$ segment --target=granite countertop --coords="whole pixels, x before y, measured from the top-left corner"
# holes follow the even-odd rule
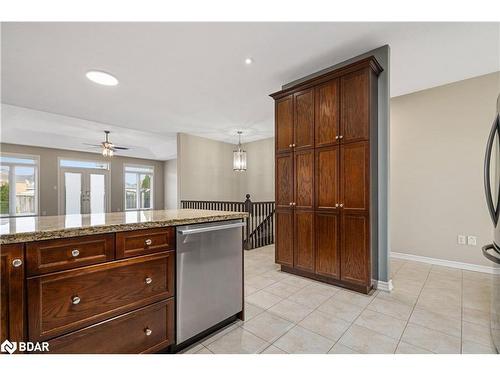
[[[105,233],[170,226],[245,218],[248,214],[244,212],[219,211],[188,209],[173,210],[130,211],[99,214],[72,215],[6,218],[0,220],[0,244],[5,244],[71,237],[94,234]]]

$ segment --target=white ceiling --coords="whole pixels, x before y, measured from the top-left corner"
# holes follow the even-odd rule
[[[2,31],[2,103],[76,118],[56,117],[4,106],[4,113],[17,113],[17,116],[3,116],[2,140],[22,144],[48,143],[53,147],[81,149],[83,144],[101,141],[101,131],[110,128],[113,141],[134,147],[128,155],[165,159],[175,156],[175,132],[183,132],[234,143],[238,128],[244,131],[243,142],[266,138],[273,135],[273,102],[268,94],[278,90],[284,84],[385,44],[391,45],[391,96],[396,96],[500,70],[500,28],[498,23],[3,23]],[[99,86],[87,80],[84,73],[91,69],[103,70],[113,73],[121,83],[115,87]],[[243,59],[251,56],[255,63],[246,67]],[[43,118],[42,125],[35,119],[39,114]],[[17,122],[8,122],[17,117]]]

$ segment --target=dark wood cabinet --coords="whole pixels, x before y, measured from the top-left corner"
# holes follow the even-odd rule
[[[276,103],[276,182],[277,226],[276,261],[282,265],[282,270],[367,293],[371,290],[371,228],[376,226],[377,215],[376,208],[370,209],[370,198],[376,183],[376,170],[370,170],[371,166],[376,164],[376,153],[370,154],[377,146],[377,76],[383,70],[373,56],[304,81],[271,95]],[[290,137],[290,123],[294,124],[293,138]],[[291,138],[291,147],[285,147]]]
[[[49,341],[50,354],[69,354],[73,353],[86,354],[133,354],[154,352],[174,343],[174,312],[175,308],[174,299],[172,298],[107,320],[103,322],[72,332]]]
[[[300,270],[314,272],[314,212],[312,211],[295,210],[294,217],[294,235],[295,239],[294,244],[294,258],[293,267]]]
[[[309,148],[314,146],[314,89],[308,89],[294,94],[294,141],[292,145],[295,150],[299,150],[303,148]]]
[[[0,342],[6,340],[18,342],[25,341],[25,325],[24,312],[25,308],[24,299],[24,244],[1,245],[0,253],[1,269],[0,267],[1,310]]]
[[[369,140],[370,106],[370,69],[362,69],[341,77],[341,134],[343,142],[349,142],[365,140]]]
[[[45,340],[100,321],[114,315],[164,299],[172,297],[174,292],[174,280],[175,252],[168,252],[161,254],[142,257],[95,266],[89,266],[74,270],[65,271],[49,275],[28,279],[28,296],[29,338],[33,341]]]
[[[122,232],[118,232],[116,235],[116,258],[119,259],[171,250],[175,248],[175,231],[173,227],[167,227],[165,228],[160,228],[141,230],[137,230]]]
[[[341,216],[341,226],[342,230],[341,243],[341,280],[346,282],[363,285],[371,283],[369,232],[368,217],[363,214],[352,214],[344,212]]]
[[[277,155],[275,162],[276,176],[275,196],[276,206],[277,209],[282,208],[289,208],[293,205],[294,199],[294,177],[293,154],[289,152],[284,154]]]
[[[276,263],[283,265],[293,267],[293,262],[294,244],[293,240],[294,226],[294,215],[292,209],[276,209],[276,244],[275,259]]]
[[[295,183],[293,205],[295,208],[302,209],[313,209],[314,199],[314,149],[299,151],[294,152],[294,164],[295,168],[294,179]]]
[[[369,173],[370,163],[369,150],[369,143],[365,141],[347,144],[341,147],[341,179],[341,202],[344,211],[363,211],[367,212],[369,208],[370,178]]]
[[[26,267],[28,276],[37,275],[89,265],[101,263],[108,261],[113,260],[115,253],[115,241],[114,234],[103,234],[71,238],[40,241],[31,242],[26,244]]]
[[[333,212],[317,212],[315,216],[315,237],[316,235],[315,269],[316,273],[323,276],[340,279],[340,217],[339,213]]]
[[[315,208],[318,210],[338,210],[340,202],[340,148],[337,146],[330,146],[316,149],[315,154],[316,198]]]
[[[316,147],[333,145],[338,143],[340,132],[340,112],[339,108],[340,104],[339,81],[338,79],[332,79],[332,80],[324,84],[318,86],[315,90],[315,145]]]
[[[277,100],[275,106],[275,112],[276,132],[275,136],[276,148],[277,153],[290,151],[292,147],[294,135],[293,108],[293,95]]]

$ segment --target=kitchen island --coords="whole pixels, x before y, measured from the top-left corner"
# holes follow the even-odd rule
[[[219,228],[240,225],[247,213],[183,209],[178,210],[134,211],[102,214],[12,218],[0,220],[1,290],[2,305],[1,326],[1,343],[6,339],[15,342],[49,342],[49,353],[150,353],[176,349],[176,296],[176,227],[194,224],[222,222]],[[227,271],[243,276],[242,244],[238,243],[235,250],[241,257],[241,269]],[[243,306],[237,316],[243,317]],[[241,285],[241,299],[243,305],[243,294]]]

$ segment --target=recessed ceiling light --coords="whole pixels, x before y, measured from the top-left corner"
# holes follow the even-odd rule
[[[245,64],[249,65],[253,63],[255,61],[251,58],[249,57],[245,59]]]
[[[90,80],[98,84],[104,85],[107,86],[115,86],[119,83],[117,78],[110,74],[102,71],[93,70],[86,72],[86,77]]]

